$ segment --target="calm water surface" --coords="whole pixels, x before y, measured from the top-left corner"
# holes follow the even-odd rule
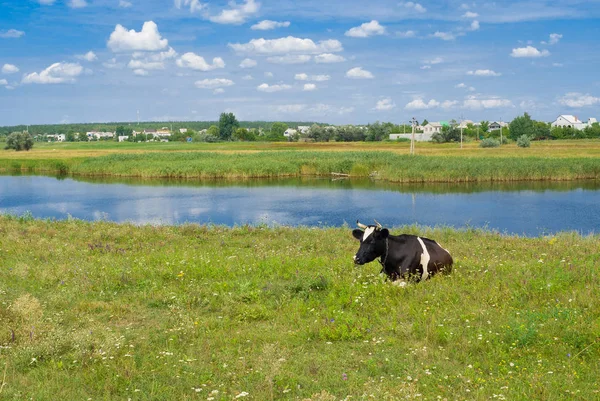
[[[568,230],[574,230],[586,234],[600,231],[600,183],[594,182],[496,184],[478,185],[410,185],[384,184],[365,181],[318,179],[297,179],[262,181],[231,182],[103,180],[78,180],[39,176],[0,176],[0,212],[21,215],[28,212],[38,218],[64,219],[70,217],[87,220],[105,220],[143,224],[177,224],[187,222],[221,224],[230,226],[246,224],[325,226],[354,226],[356,219],[369,224],[375,219],[387,226],[414,224],[431,226],[442,225],[457,227],[484,227],[502,232],[534,236]]]

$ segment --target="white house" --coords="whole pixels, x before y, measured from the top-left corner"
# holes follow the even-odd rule
[[[187,133],[188,129],[186,128],[181,128],[180,127],[179,132],[183,134],[183,133]]]
[[[597,122],[595,118],[590,118],[587,123],[582,122],[577,116],[569,115],[559,115],[555,121],[551,123],[551,127],[574,128],[580,130],[584,129],[589,125],[590,127],[593,123]]]
[[[306,134],[307,133],[310,131],[310,126],[298,126],[298,129],[296,129],[302,133],[302,134]]]
[[[424,134],[428,134],[430,135],[436,133],[440,133],[442,128],[442,124],[439,122],[429,122],[429,123],[422,127],[423,128],[423,132]]]
[[[505,122],[500,122],[494,121],[490,123],[488,127],[488,131],[490,131],[499,130],[502,126],[502,128],[506,128],[509,124]]]
[[[118,136],[118,142],[123,142],[128,140],[129,136]]]
[[[48,142],[52,142],[52,138],[55,142],[64,142],[66,139],[66,135],[64,134],[49,134],[51,135],[47,135]]]
[[[86,133],[88,139],[95,138],[98,140],[100,140],[102,138],[113,138],[115,134],[114,132],[103,132],[91,131]]]
[[[289,136],[293,135],[297,133],[297,130],[291,128],[287,128],[283,135],[286,137],[291,137]]]

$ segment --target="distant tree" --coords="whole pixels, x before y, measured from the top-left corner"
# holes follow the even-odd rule
[[[389,138],[389,134],[391,130],[389,123],[383,123],[377,122],[373,124],[369,124],[365,140],[368,141],[380,141]]]
[[[517,117],[510,122],[509,127],[509,134],[511,139],[515,140],[523,135],[532,135],[534,132],[534,122],[528,113],[524,113],[524,115]]]
[[[425,125],[429,124],[429,123],[427,119],[424,119],[422,123],[421,122],[421,126],[425,126]]]
[[[17,151],[25,150],[27,151],[31,149],[34,144],[33,137],[29,133],[23,132],[13,133],[7,137],[5,149],[13,149]]]
[[[219,121],[219,135],[220,139],[225,140],[230,140],[234,131],[239,127],[239,123],[234,114],[232,113],[221,113]]]
[[[282,122],[274,122],[271,127],[269,137],[274,138],[276,138],[284,136],[285,131],[289,128],[288,125]]]
[[[489,121],[481,121],[480,125],[480,129],[482,133],[487,133],[489,129]]]
[[[219,138],[220,136],[220,132],[219,127],[215,125],[211,125],[207,130],[207,135],[210,135],[216,138]]]
[[[444,125],[440,133],[434,133],[432,136],[432,141],[437,143],[454,142],[459,142],[461,133],[459,128],[453,127],[448,126]]]
[[[255,141],[256,139],[254,133],[250,131],[245,128],[238,128],[233,134],[233,138],[234,140],[243,141]]]
[[[531,139],[537,139],[537,140],[550,138],[551,133],[550,130],[550,124],[540,121],[534,121],[532,134],[531,132],[531,135],[530,133]]]
[[[71,131],[65,135],[65,140],[68,142],[75,142],[76,138],[75,137],[75,133]]]
[[[78,141],[87,142],[88,140],[87,134],[84,132],[80,132],[77,139]]]

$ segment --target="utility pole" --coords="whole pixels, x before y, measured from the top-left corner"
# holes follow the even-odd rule
[[[415,143],[414,145],[415,139],[415,131],[416,119],[413,117],[411,121],[412,131],[411,139],[410,154],[413,155],[415,154]]]
[[[502,145],[503,141],[502,133],[503,133],[502,119],[500,119],[500,145]]]
[[[462,150],[463,146],[463,125],[464,117],[461,113],[460,120],[461,118],[460,129],[460,147]]]
[[[137,125],[139,126],[140,121],[139,112],[139,108],[137,111]]]

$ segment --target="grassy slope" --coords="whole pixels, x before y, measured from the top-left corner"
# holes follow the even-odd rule
[[[555,237],[533,238],[508,237],[488,232],[406,228],[401,231],[424,234],[437,240],[452,252],[457,262],[454,273],[402,289],[381,280],[377,263],[357,268],[350,262],[357,245],[348,228],[330,229],[241,227],[233,228],[197,226],[157,227],[71,221],[52,222],[0,216],[0,398],[11,400],[101,399],[170,400],[209,399],[230,400],[245,391],[249,400],[288,399],[337,400],[351,395],[353,399],[430,399],[587,400],[598,399],[600,362],[600,310],[597,299],[600,238],[567,233]]]
[[[600,179],[600,141],[555,141],[534,143],[531,149],[520,149],[513,145],[497,149],[479,149],[476,144],[468,144],[462,151],[454,144],[418,144],[418,157],[409,157],[406,143],[328,143],[322,144],[270,143],[186,144],[177,143],[159,144],[76,143],[56,144],[40,144],[31,152],[3,152],[0,156],[0,171],[60,172],[84,176],[134,176],[138,177],[233,178],[326,175],[333,173],[342,173],[357,177],[375,177],[393,182],[435,182],[549,180]]]

